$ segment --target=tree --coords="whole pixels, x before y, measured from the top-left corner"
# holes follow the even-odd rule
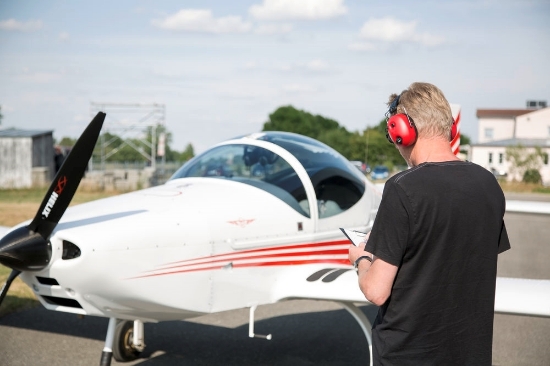
[[[189,143],[183,152],[179,154],[179,160],[182,161],[187,161],[194,157],[195,156],[194,151],[193,145]]]
[[[519,144],[515,146],[510,146],[506,148],[505,153],[506,160],[510,162],[510,172],[515,180],[516,176],[524,177],[526,172],[530,171],[529,176],[534,176],[534,170],[539,171],[541,167],[543,159],[546,159],[541,147],[527,148]]]
[[[282,131],[291,132],[307,136],[318,140],[333,148],[349,159],[351,155],[350,144],[350,137],[353,135],[343,127],[336,121],[319,115],[314,115],[308,112],[297,109],[290,105],[288,106],[279,107],[276,111],[269,115],[269,120],[263,124],[263,131]]]
[[[1,109],[1,105],[0,108],[0,125],[2,124],[3,114],[2,116]]]
[[[72,138],[68,137],[63,137],[59,143],[57,144],[64,147],[73,147],[76,143],[77,139]]]
[[[406,163],[394,145],[389,142],[386,136],[386,127],[387,125],[385,117],[376,126],[367,128],[363,133],[366,141],[366,157],[365,159],[368,164],[372,166],[379,165],[385,165],[392,169],[395,166],[401,166],[406,164]]]
[[[319,115],[315,115],[295,108],[291,106],[282,106],[269,115],[269,120],[264,123],[263,131],[284,131],[297,133],[314,138],[326,144],[339,152],[349,160],[357,160],[366,162],[370,165],[386,165],[391,168],[396,165],[404,165],[404,161],[395,147],[387,141],[385,136],[386,120],[384,119],[376,126],[368,128],[362,132],[350,132],[336,121]]]
[[[269,115],[269,120],[263,124],[263,131],[284,131],[296,133],[318,139],[320,135],[324,134],[328,131],[341,129],[340,134],[349,134],[345,128],[341,127],[337,121],[318,115],[313,115],[310,113],[297,109],[290,105],[288,106],[279,107],[276,111]]]
[[[470,137],[465,134],[460,133],[460,145],[469,145],[471,144],[471,140]]]

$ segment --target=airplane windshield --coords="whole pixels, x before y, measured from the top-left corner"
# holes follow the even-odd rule
[[[301,181],[292,167],[283,159],[276,154],[266,149],[255,146],[240,144],[219,146],[207,151],[191,160],[179,169],[170,179],[175,179],[187,177],[201,177],[224,178],[251,185],[264,190],[282,200],[302,215],[309,217],[308,211],[304,210],[300,202],[307,201],[305,190]]]
[[[366,189],[363,174],[340,154],[328,146],[314,139],[301,135],[285,132],[267,132],[254,135],[257,139],[271,142],[283,148],[293,154],[300,162],[308,173],[314,187],[318,204],[319,218],[325,218],[338,214],[350,208],[361,199]]]
[[[225,178],[251,185],[264,190],[276,196],[304,216],[310,217],[307,196],[303,185],[297,174],[290,164],[278,155],[264,148],[246,144],[232,144],[215,147],[195,157],[178,170],[171,179],[190,177],[202,177]],[[319,217],[324,218],[336,215],[348,209],[360,200],[365,191],[364,177],[360,171],[333,149],[318,141],[301,135],[283,132],[266,132],[247,136],[247,138],[268,141],[281,147],[293,154],[306,170],[314,187],[318,206]]]

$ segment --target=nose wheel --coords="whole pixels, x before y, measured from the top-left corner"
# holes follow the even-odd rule
[[[115,360],[119,362],[127,362],[135,360],[140,357],[143,346],[134,344],[134,322],[130,321],[119,321],[116,326],[112,349]],[[141,323],[141,327],[143,327],[143,323]]]
[[[117,362],[129,362],[138,359],[145,347],[144,340],[144,325],[141,320],[129,321],[110,318],[105,344],[100,362],[100,366],[110,366],[113,355]]]

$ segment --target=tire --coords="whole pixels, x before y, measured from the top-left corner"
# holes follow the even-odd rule
[[[117,362],[129,362],[135,360],[140,356],[141,352],[140,352],[133,348],[133,321],[121,321],[116,325],[112,351],[113,351],[113,356]]]

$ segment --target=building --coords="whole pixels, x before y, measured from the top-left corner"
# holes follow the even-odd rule
[[[545,101],[527,101],[527,109],[478,109],[476,114],[478,119],[478,142],[470,147],[469,159],[473,162],[484,167],[499,176],[506,176],[508,180],[519,180],[523,179],[517,174],[512,174],[511,165],[506,159],[506,149],[510,147],[522,146],[529,151],[534,151],[535,147],[540,147],[543,152],[540,171],[543,183],[550,184],[550,166],[548,157],[550,153],[550,108],[547,108]]]
[[[17,188],[28,188],[34,186],[46,186],[50,184],[55,172],[54,169],[54,162],[53,131],[33,130],[23,130],[12,128],[0,130],[0,189]]]

